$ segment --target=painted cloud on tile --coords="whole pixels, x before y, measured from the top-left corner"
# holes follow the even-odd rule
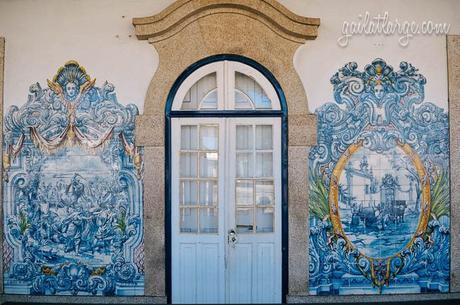
[[[360,71],[356,63],[348,63],[331,78],[334,92],[335,103],[327,103],[317,110],[318,120],[318,145],[312,148],[309,159],[310,173],[310,294],[353,294],[447,292],[449,288],[449,245],[450,223],[448,115],[444,110],[432,103],[424,101],[424,87],[426,80],[411,63],[401,62],[397,72],[382,59],[377,59]]]
[[[134,146],[134,120],[139,111],[135,105],[124,106],[117,102],[113,84],[106,82],[100,87],[96,87],[95,82],[77,62],[70,61],[59,69],[52,81],[48,81],[48,88],[42,88],[39,83],[31,85],[28,101],[22,107],[12,106],[5,118],[3,152],[4,176],[4,192],[3,196],[5,232],[4,249],[4,292],[22,294],[143,295],[143,253],[142,152]]]

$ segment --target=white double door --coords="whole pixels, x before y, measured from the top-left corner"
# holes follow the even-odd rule
[[[172,118],[172,178],[171,191],[172,299],[172,303],[281,303],[281,151],[280,118]]]

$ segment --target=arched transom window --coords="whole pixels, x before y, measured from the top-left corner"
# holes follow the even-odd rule
[[[175,97],[172,110],[193,111],[220,110],[280,110],[280,104],[276,92],[271,84],[260,72],[253,68],[240,62],[226,61],[221,61],[206,65],[197,70],[183,82]]]

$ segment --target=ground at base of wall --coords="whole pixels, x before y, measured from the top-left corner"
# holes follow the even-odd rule
[[[455,305],[460,304],[460,299],[453,299],[449,300],[430,300],[416,301],[394,302],[382,302],[378,301],[374,302],[363,302],[341,303],[333,303],[340,305],[357,305],[355,304],[365,305],[369,304],[370,305],[381,304],[383,303],[393,305],[398,305],[402,304],[407,305],[420,305],[424,304],[437,305]],[[20,305],[24,304],[47,305],[52,305],[59,304],[63,305],[68,304],[75,304],[73,303],[49,303],[27,302],[28,303],[20,302],[7,302],[5,303],[0,303],[0,304],[5,305]],[[307,303],[310,305],[320,305],[329,304],[324,302],[318,303]],[[129,305],[131,304],[119,303],[125,305]],[[113,305],[117,305],[116,303],[110,303]],[[130,305],[135,305],[134,303]]]

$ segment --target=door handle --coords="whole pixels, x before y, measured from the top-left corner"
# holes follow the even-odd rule
[[[236,244],[238,241],[238,236],[234,229],[230,229],[228,232],[228,244],[232,246],[234,248]]]

